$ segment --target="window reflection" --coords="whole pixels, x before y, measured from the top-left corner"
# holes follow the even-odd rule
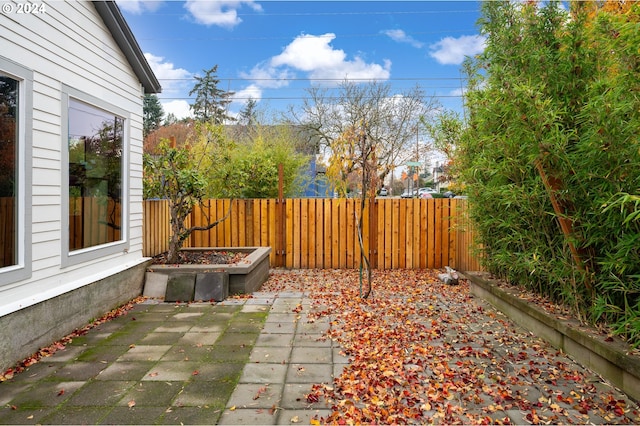
[[[0,74],[0,268],[17,264],[17,174],[16,168],[18,128],[18,106],[19,84],[17,80]]]
[[[121,214],[124,122],[122,118],[84,103],[71,99],[69,106],[69,251],[95,246],[120,240],[122,219]]]

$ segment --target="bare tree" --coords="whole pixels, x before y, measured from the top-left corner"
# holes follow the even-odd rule
[[[428,120],[440,106],[433,97],[427,97],[422,89],[418,86],[402,92],[394,92],[388,83],[375,82],[359,83],[344,81],[338,88],[314,87],[307,89],[308,97],[304,99],[300,110],[290,109],[290,119],[296,124],[304,127],[309,135],[320,142],[319,151],[330,156],[333,145],[350,129],[365,129],[366,139],[377,147],[377,163],[378,177],[381,183],[391,173],[394,167],[411,160],[419,161],[431,147],[419,143],[419,131],[422,120]],[[345,176],[354,170],[345,170]]]

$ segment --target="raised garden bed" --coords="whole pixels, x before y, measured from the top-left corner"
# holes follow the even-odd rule
[[[224,277],[228,275],[228,291],[222,288],[221,298],[226,294],[230,295],[245,294],[257,291],[268,278],[270,266],[269,258],[271,247],[252,247],[234,248],[218,247],[214,248],[208,247],[206,248],[186,248],[182,251],[192,252],[217,251],[246,253],[246,256],[239,259],[235,263],[213,264],[205,264],[201,263],[195,264],[154,264],[148,267],[144,294],[151,297],[163,297],[162,281],[168,282],[174,278],[189,281],[190,276],[195,288],[196,280],[211,281],[202,277],[211,274],[223,277],[212,281],[221,281],[224,285]],[[164,284],[164,292],[169,292],[168,284]],[[178,301],[189,301],[185,297],[181,297]]]
[[[620,339],[596,332],[573,319],[552,315],[535,305],[520,297],[517,290],[501,288],[487,273],[477,272],[467,272],[462,275],[469,280],[471,293],[489,302],[519,325],[545,340],[577,361],[603,376],[636,401],[640,401],[640,358],[632,348]]]

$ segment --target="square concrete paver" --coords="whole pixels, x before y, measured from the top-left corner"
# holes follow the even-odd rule
[[[121,362],[115,362],[108,366],[105,370],[101,371],[99,375],[95,377],[95,380],[116,380],[125,381],[132,380],[136,381],[141,380],[153,365],[155,363],[151,361],[125,361]]]
[[[137,405],[132,407],[124,406],[114,407],[105,418],[102,419],[101,424],[112,425],[143,425],[154,424],[165,414],[166,407],[142,406]]]
[[[211,381],[193,381],[185,384],[182,390],[175,400],[174,405],[179,407],[188,406],[200,407],[205,406],[218,407],[223,408],[234,388],[234,384],[229,382]]]
[[[131,402],[135,402],[135,407],[146,406],[170,407],[175,398],[182,390],[184,383],[179,381],[147,381],[138,383],[128,391],[124,397],[120,400],[119,405],[124,406],[128,406]]]
[[[70,363],[58,369],[58,370],[50,376],[60,380],[73,381],[84,381],[92,378],[98,374],[107,367],[107,364],[86,362],[73,362],[75,363]]]
[[[195,283],[196,273],[172,273],[168,279],[165,296],[165,301],[170,302],[188,302],[194,300],[193,298],[195,289]]]
[[[246,313],[265,313],[269,311],[269,307],[268,306],[260,305],[253,305],[245,304],[242,309],[241,312]]]
[[[277,419],[277,410],[268,410],[242,409],[234,408],[233,410],[229,409],[225,409],[218,421],[218,424],[225,425],[272,425],[276,423]]]
[[[286,383],[333,383],[333,364],[289,364],[286,375]]]
[[[150,298],[164,298],[166,292],[168,279],[168,274],[159,273],[155,272],[146,272],[145,279],[145,283],[143,292],[143,296]]]
[[[286,347],[290,347],[293,340],[293,336],[289,334],[265,334],[263,333],[258,336],[254,346]]]
[[[119,361],[156,361],[160,359],[171,347],[170,345],[139,345],[131,347],[128,351],[118,358]]]
[[[289,314],[297,312],[302,304],[302,299],[296,298],[288,299],[282,298],[278,298],[273,304],[271,308],[271,313],[287,313]]]
[[[296,323],[292,321],[286,321],[284,322],[266,322],[263,327],[263,333],[272,334],[293,334],[296,328]]]
[[[326,334],[329,329],[330,329],[330,325],[326,323],[314,323],[299,321],[297,325],[297,333],[302,334],[316,335],[319,337]]]
[[[128,391],[131,388],[135,385],[136,381],[94,381],[86,384],[75,393],[67,402],[64,408],[71,406],[91,406],[108,407],[116,405],[124,396]]]
[[[269,409],[275,405],[280,406],[283,389],[283,384],[266,384],[244,383],[238,384],[226,405],[228,408],[233,407],[240,408]]]
[[[83,386],[87,382],[81,381],[67,381],[63,382],[55,381],[45,381],[35,386],[26,391],[14,396],[11,400],[11,406],[23,409],[28,408],[33,409],[59,405],[64,402],[73,395],[76,390]]]
[[[240,379],[240,383],[284,383],[286,371],[287,371],[287,365],[276,364],[250,363],[245,365],[242,375]]]
[[[267,323],[272,322],[280,323],[297,322],[299,315],[294,313],[278,313],[270,312],[266,320]]]
[[[290,356],[291,352],[291,347],[260,347],[256,346],[253,349],[250,356],[250,361],[256,363],[274,363],[281,364],[289,361]]]
[[[321,404],[321,402],[311,403],[307,400],[307,395],[312,392],[312,384],[308,383],[285,383],[280,404],[284,409],[309,409],[313,407],[324,408]]]
[[[199,370],[200,363],[186,361],[180,362],[167,361],[165,362],[159,362],[150,369],[146,373],[142,380],[145,381],[186,381],[190,379],[195,371]]]
[[[208,272],[206,273],[200,273],[196,275],[194,298],[194,300],[211,301],[221,302],[228,298],[229,292],[229,272]]]
[[[294,338],[293,345],[297,347],[332,347],[332,340],[320,334],[296,334]]]
[[[331,410],[327,409],[303,410],[285,410],[287,409],[279,411],[276,424],[281,425],[303,424],[306,425],[311,424],[311,420],[319,420],[323,418],[327,418],[331,414]]]
[[[291,354],[291,362],[294,363],[306,364],[313,363],[331,363],[333,358],[332,353],[333,351],[331,347],[293,347]]]
[[[187,332],[182,336],[178,342],[179,344],[196,345],[213,345],[222,333],[220,332],[204,332],[206,333],[198,332]]]

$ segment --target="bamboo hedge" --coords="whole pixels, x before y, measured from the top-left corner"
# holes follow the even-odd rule
[[[468,190],[470,213],[483,246],[483,259],[488,270],[512,283],[520,284],[569,307],[584,321],[606,324],[611,332],[620,335],[636,346],[640,344],[640,52],[640,5],[636,2],[571,2],[568,12],[558,2],[492,2],[483,2],[480,30],[487,37],[485,52],[464,64],[469,86],[465,96],[467,125],[459,141],[455,168]]]

